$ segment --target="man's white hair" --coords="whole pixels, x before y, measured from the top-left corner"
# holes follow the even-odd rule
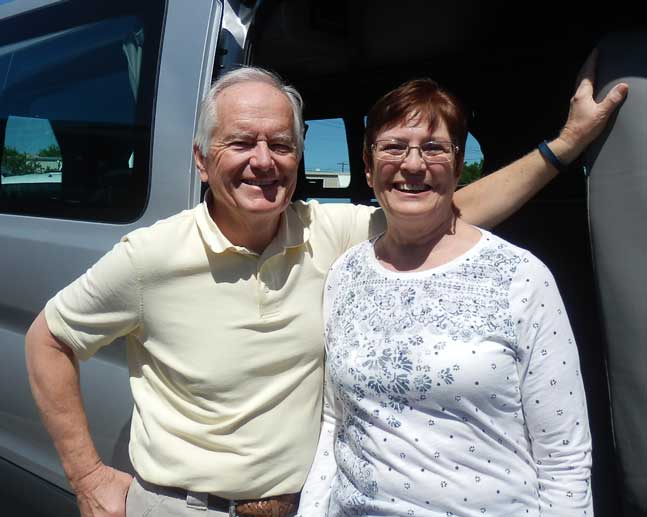
[[[217,125],[217,118],[216,101],[217,97],[224,89],[237,84],[249,82],[259,82],[269,84],[284,94],[290,103],[293,113],[293,128],[295,143],[300,157],[303,150],[304,140],[303,101],[298,91],[292,86],[285,83],[278,75],[259,67],[243,67],[227,73],[220,77],[212,86],[201,105],[197,130],[193,142],[203,156],[207,156],[212,135]]]

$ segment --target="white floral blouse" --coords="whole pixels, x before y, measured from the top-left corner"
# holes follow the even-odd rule
[[[325,290],[324,312],[328,383],[324,420],[315,461],[303,491],[299,513],[301,517],[333,516],[593,516],[590,482],[591,442],[577,350],[562,301],[550,271],[534,255],[482,230],[482,238],[470,251],[441,266],[421,272],[394,272],[383,268],[374,255],[373,240],[357,245],[340,258],[330,270]]]

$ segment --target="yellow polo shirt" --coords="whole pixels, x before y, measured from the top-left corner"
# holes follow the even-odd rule
[[[212,493],[231,499],[255,498],[300,491],[312,460],[319,435],[323,368],[322,287],[329,267],[347,248],[384,229],[382,212],[362,206],[295,202],[283,213],[279,232],[262,255],[229,243],[212,220],[205,203],[128,235],[81,277],[60,292],[46,304],[45,315],[51,332],[71,347],[80,359],[86,359],[119,337],[127,336],[131,385],[135,404],[131,428],[130,457],[137,472],[148,482]]]

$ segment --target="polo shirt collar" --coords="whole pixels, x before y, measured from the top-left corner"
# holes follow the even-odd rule
[[[219,254],[229,250],[245,254],[258,255],[257,253],[244,247],[232,244],[224,235],[211,217],[207,203],[213,202],[208,190],[203,201],[194,211],[197,225],[203,240],[213,252]],[[310,230],[302,220],[291,202],[282,214],[278,232],[267,248],[276,248],[279,252],[288,248],[299,247],[306,243],[310,237]]]
[[[285,211],[281,215],[279,230],[274,240],[277,241],[282,249],[293,248],[304,245],[310,239],[310,232],[309,225],[302,220],[291,202]]]

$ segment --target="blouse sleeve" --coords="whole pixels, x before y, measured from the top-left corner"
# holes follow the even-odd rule
[[[337,403],[327,380],[324,384],[324,400],[322,426],[318,445],[313,464],[306,480],[301,496],[297,517],[327,517],[328,509],[332,484],[336,473],[337,467],[334,454],[334,441],[338,426]]]
[[[591,444],[585,396],[580,370],[578,352],[565,308],[552,275],[545,265],[530,255],[523,259],[515,279],[516,288],[512,300],[513,312],[517,312],[518,347],[521,397],[539,483],[539,500],[542,516],[593,515],[590,475],[591,471]]]

